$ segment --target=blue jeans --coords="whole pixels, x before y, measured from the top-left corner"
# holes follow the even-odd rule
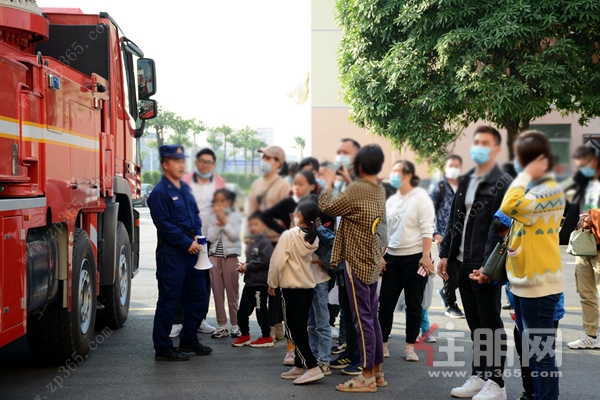
[[[315,286],[313,294],[312,304],[309,311],[308,328],[309,344],[313,354],[319,362],[329,363],[331,359],[331,327],[329,324],[329,311],[327,305],[328,301],[329,283],[323,282]]]
[[[560,294],[556,294],[537,298],[525,298],[514,295],[514,305],[516,316],[516,322],[522,341],[529,348],[524,348],[522,362],[524,363],[528,360],[532,372],[535,400],[554,400],[559,398],[559,376],[554,353],[555,345],[554,314],[557,304],[560,298]],[[543,332],[527,332],[529,330],[543,330]],[[532,344],[537,344],[536,348],[532,348]],[[548,351],[550,345],[553,351]]]

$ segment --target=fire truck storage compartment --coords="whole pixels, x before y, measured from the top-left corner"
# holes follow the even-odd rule
[[[56,236],[51,229],[46,228],[38,230],[29,230],[27,237],[27,271],[28,313],[42,307],[52,300],[56,295],[58,287],[57,271],[58,265],[58,241]]]
[[[50,56],[74,69],[79,71],[88,76],[91,76],[93,72],[110,81],[110,65],[109,58],[110,54],[109,39],[109,27],[103,24],[93,25],[61,25],[51,24],[49,30],[49,40],[45,42],[40,43],[35,46],[36,54],[39,50],[43,56]]]
[[[1,244],[1,255],[2,261],[0,265],[0,307],[0,331],[5,331],[17,325],[22,323],[24,317],[25,299],[23,276],[25,267],[23,246],[22,215],[4,216],[2,219]]]

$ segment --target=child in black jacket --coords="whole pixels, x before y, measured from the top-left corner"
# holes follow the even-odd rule
[[[262,234],[266,228],[258,211],[248,217],[248,229],[253,238],[246,248],[246,263],[238,263],[238,272],[245,274],[244,279],[245,284],[242,294],[237,315],[241,335],[231,343],[237,348],[248,344],[252,347],[271,347],[275,344],[270,334],[269,315],[267,307],[268,291],[267,279],[270,261],[273,250],[272,243]],[[252,342],[249,330],[249,317],[256,307],[256,317],[263,335]]]

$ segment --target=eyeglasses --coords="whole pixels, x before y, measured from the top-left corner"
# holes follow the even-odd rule
[[[200,160],[196,160],[196,162],[197,162],[201,165],[205,165],[210,166],[215,164],[215,162],[213,161]]]

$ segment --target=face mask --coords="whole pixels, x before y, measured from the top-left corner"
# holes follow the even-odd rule
[[[458,178],[460,176],[460,172],[461,172],[460,168],[454,167],[448,167],[446,170],[445,174],[446,178],[453,180]]]
[[[227,207],[224,211],[225,214],[228,215],[232,212],[232,208],[231,207]]]
[[[402,181],[399,174],[393,173],[392,173],[389,180],[390,182],[390,184],[393,188],[398,189],[401,187],[402,187],[403,182]]]
[[[351,163],[351,157],[348,155],[336,155],[335,161],[337,165],[342,165],[342,164],[346,166],[346,168],[349,168]]]
[[[298,217],[294,217],[293,222],[294,222],[294,226],[298,227],[300,224],[300,218]]]
[[[470,155],[472,159],[476,164],[480,165],[485,164],[490,161],[490,155],[491,149],[487,147],[479,146],[472,146],[470,151]]]
[[[338,190],[339,191],[341,187],[341,183],[343,182],[340,181],[335,181],[333,185],[335,190]]]
[[[517,173],[518,174],[524,171],[523,167],[520,165],[519,161],[515,158],[513,161],[513,166],[515,170]]]
[[[197,168],[196,171],[197,175],[201,177],[203,179],[209,179],[212,175],[212,173],[205,173],[207,174],[201,173]]]
[[[272,164],[266,161],[262,160],[260,162],[260,170],[264,173],[266,174],[272,171]]]
[[[325,188],[326,184],[326,181],[323,179],[317,179],[317,183],[323,188]]]
[[[299,197],[294,195],[292,196],[295,202],[298,203],[305,197],[307,196]]]
[[[285,179],[289,184],[291,184],[293,180],[291,176],[286,176]]]
[[[580,172],[586,177],[591,178],[595,176],[596,171],[588,165],[580,169]]]

